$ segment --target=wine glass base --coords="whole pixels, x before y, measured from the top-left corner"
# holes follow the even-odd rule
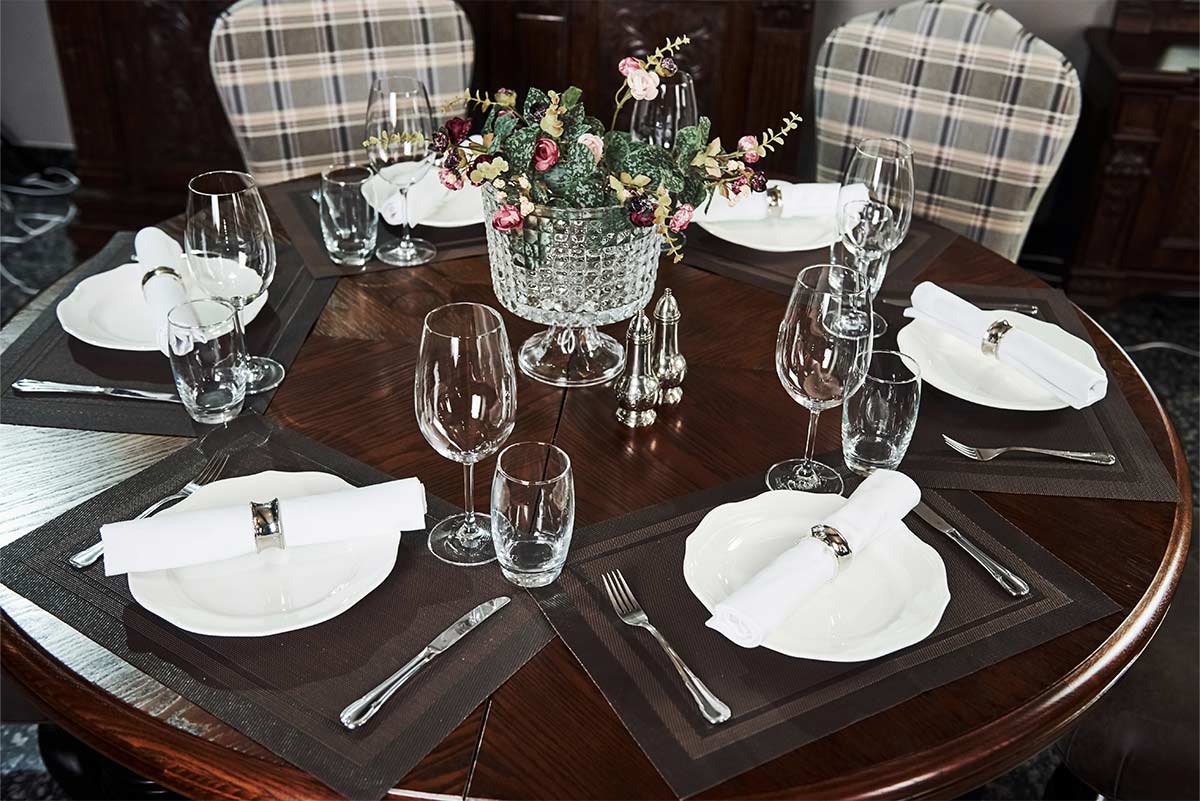
[[[617,377],[624,365],[625,357],[623,346],[612,337],[600,332],[593,326],[579,328],[564,326],[553,326],[548,329],[532,336],[522,345],[518,357],[518,364],[522,372],[539,382],[562,387],[582,387],[603,384]]]
[[[375,255],[379,261],[392,266],[417,266],[431,262],[437,256],[437,249],[434,244],[426,240],[418,238],[412,238],[406,241],[401,238],[387,245],[378,247]]]
[[[477,534],[472,540],[465,540],[460,536],[467,517],[464,513],[450,516],[440,521],[428,533],[428,546],[433,555],[444,562],[459,566],[476,566],[486,564],[495,560],[496,556],[491,535],[491,522],[489,516],[474,513]]]
[[[286,374],[285,368],[277,361],[268,357],[260,356],[249,356],[247,362],[247,382],[246,393],[255,394],[269,391],[278,387],[282,382]]]
[[[874,338],[882,337],[888,330],[888,325],[885,318],[880,314],[872,312],[872,333]]]
[[[792,459],[777,463],[768,470],[766,476],[767,487],[772,490],[791,490],[824,494],[841,494],[844,485],[841,477],[834,469],[820,462],[801,459]]]

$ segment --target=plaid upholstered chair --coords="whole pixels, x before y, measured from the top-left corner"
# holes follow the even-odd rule
[[[469,88],[475,46],[467,17],[453,0],[239,0],[217,19],[209,42],[210,68],[220,97],[249,171],[264,185],[316,172],[338,160],[361,161],[366,109],[372,77],[389,73],[408,74],[424,80],[436,115],[440,116],[443,105]]]
[[[892,137],[906,140],[913,148],[915,180],[915,214],[931,219],[1015,261],[1043,194],[1059,166],[1079,118],[1082,91],[1075,70],[1059,51],[1027,32],[1010,14],[975,0],[920,0],[889,10],[855,17],[829,34],[817,53],[814,79],[818,180],[840,181],[857,142],[867,137]]]

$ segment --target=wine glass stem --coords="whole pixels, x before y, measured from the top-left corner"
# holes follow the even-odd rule
[[[464,539],[469,542],[475,539],[478,533],[478,527],[475,519],[473,497],[473,463],[466,463],[464,467],[464,491],[465,499],[464,503],[465,519],[461,534]]]
[[[812,462],[819,417],[821,410],[810,410],[810,417],[806,440],[804,458],[802,464],[807,467]]]
[[[402,232],[400,248],[405,251],[410,250],[414,247],[411,243],[412,226],[410,216],[410,206],[407,197],[407,188],[401,188],[400,192],[402,207]]]
[[[231,298],[227,300],[235,308],[234,321],[235,328],[243,344],[243,352],[245,356],[245,373],[250,384],[261,378],[260,371],[256,362],[250,353],[242,317],[242,311],[245,304],[241,298]]]

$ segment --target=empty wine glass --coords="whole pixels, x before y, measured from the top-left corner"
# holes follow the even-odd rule
[[[859,183],[866,185],[870,199],[887,205],[892,210],[895,242],[882,258],[880,267],[881,279],[886,272],[891,253],[902,244],[909,231],[915,198],[914,170],[912,152],[909,145],[901,140],[885,138],[868,138],[859,142],[847,167],[844,185]]]
[[[246,308],[265,292],[272,281],[276,264],[275,246],[267,213],[254,179],[246,173],[233,171],[214,171],[197,176],[190,180],[184,237],[184,249],[190,271],[200,286],[213,297],[225,300],[237,309],[236,321],[240,338],[245,339],[243,327]],[[248,356],[245,361],[248,394],[263,392],[277,387],[285,376],[284,366],[273,359],[261,356]]]
[[[495,560],[489,515],[475,513],[473,501],[473,465],[496,451],[510,435],[515,424],[516,392],[515,370],[505,326],[497,310],[476,303],[453,303],[436,308],[426,315],[422,332],[414,388],[416,416],[422,434],[441,456],[464,464],[465,512],[442,520],[429,531],[428,547],[435,556],[451,564],[473,566]]]
[[[872,303],[882,285],[885,276],[888,256],[893,248],[898,245],[893,213],[887,205],[871,200],[854,200],[844,204],[838,209],[837,222],[841,243],[850,255],[850,266],[856,267],[865,278],[870,299]],[[874,336],[880,336],[888,330],[886,322],[881,315],[873,315]]]
[[[637,100],[633,108],[630,132],[634,141],[649,142],[667,149],[672,149],[678,130],[698,123],[698,115],[694,85],[691,77],[687,72],[677,71],[675,75],[663,78],[654,100]]]
[[[796,402],[810,410],[804,458],[775,463],[767,472],[766,481],[770,489],[786,489],[822,493],[841,493],[842,481],[836,470],[812,459],[820,413],[839,404],[860,386],[865,375],[872,345],[872,330],[866,281],[859,271],[851,267],[835,265],[815,265],[799,272],[777,337],[776,368],[783,387]]]
[[[407,193],[430,170],[433,152],[430,143],[435,127],[426,88],[422,82],[413,77],[398,75],[377,77],[371,87],[367,111],[365,144],[370,162],[378,174],[399,190],[403,206],[402,237],[393,244],[378,248],[375,256],[388,265],[413,266],[430,262],[437,254],[436,246],[426,240],[412,237]]]

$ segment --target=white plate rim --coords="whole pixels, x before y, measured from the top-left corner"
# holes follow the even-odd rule
[[[891,546],[909,549],[914,558],[924,561],[930,572],[918,585],[923,588],[908,600],[905,609],[907,629],[893,632],[890,638],[883,631],[871,642],[843,650],[808,651],[789,648],[769,635],[762,646],[789,657],[834,662],[861,662],[884,656],[922,641],[936,629],[951,599],[945,565],[937,551],[901,524],[901,538],[895,538]],[[796,507],[787,510],[788,515],[807,515],[815,518],[836,508],[836,501],[846,501],[840,496],[778,490],[769,491],[745,500],[718,506],[708,513],[685,542],[684,580],[693,594],[711,614],[718,600],[709,596],[699,584],[699,552],[719,536],[722,529],[736,525],[733,520],[759,507],[765,507],[768,513],[780,504]]]
[[[164,580],[169,570],[127,574],[129,590],[135,601],[145,609],[181,629],[208,636],[247,637],[269,636],[314,626],[343,614],[376,589],[392,572],[398,558],[401,531],[386,536],[360,542],[380,541],[379,552],[364,560],[372,569],[353,592],[344,592],[336,594],[337,603],[328,603],[329,598],[307,610],[320,609],[292,619],[255,627],[250,624],[240,626],[228,623],[229,619],[211,610],[198,610],[209,622],[178,616],[179,607],[163,603],[155,584]],[[196,496],[212,495],[214,486],[228,488],[231,482],[249,483],[247,479],[262,484],[264,488],[246,494],[246,500],[270,492],[275,497],[287,497],[287,486],[302,482],[318,481],[326,484],[325,492],[353,487],[338,475],[316,471],[267,471],[219,480],[203,486],[194,495],[159,513],[164,515],[186,510],[196,505]],[[213,621],[227,621],[226,625],[213,625]],[[237,559],[257,558],[257,554]]]

